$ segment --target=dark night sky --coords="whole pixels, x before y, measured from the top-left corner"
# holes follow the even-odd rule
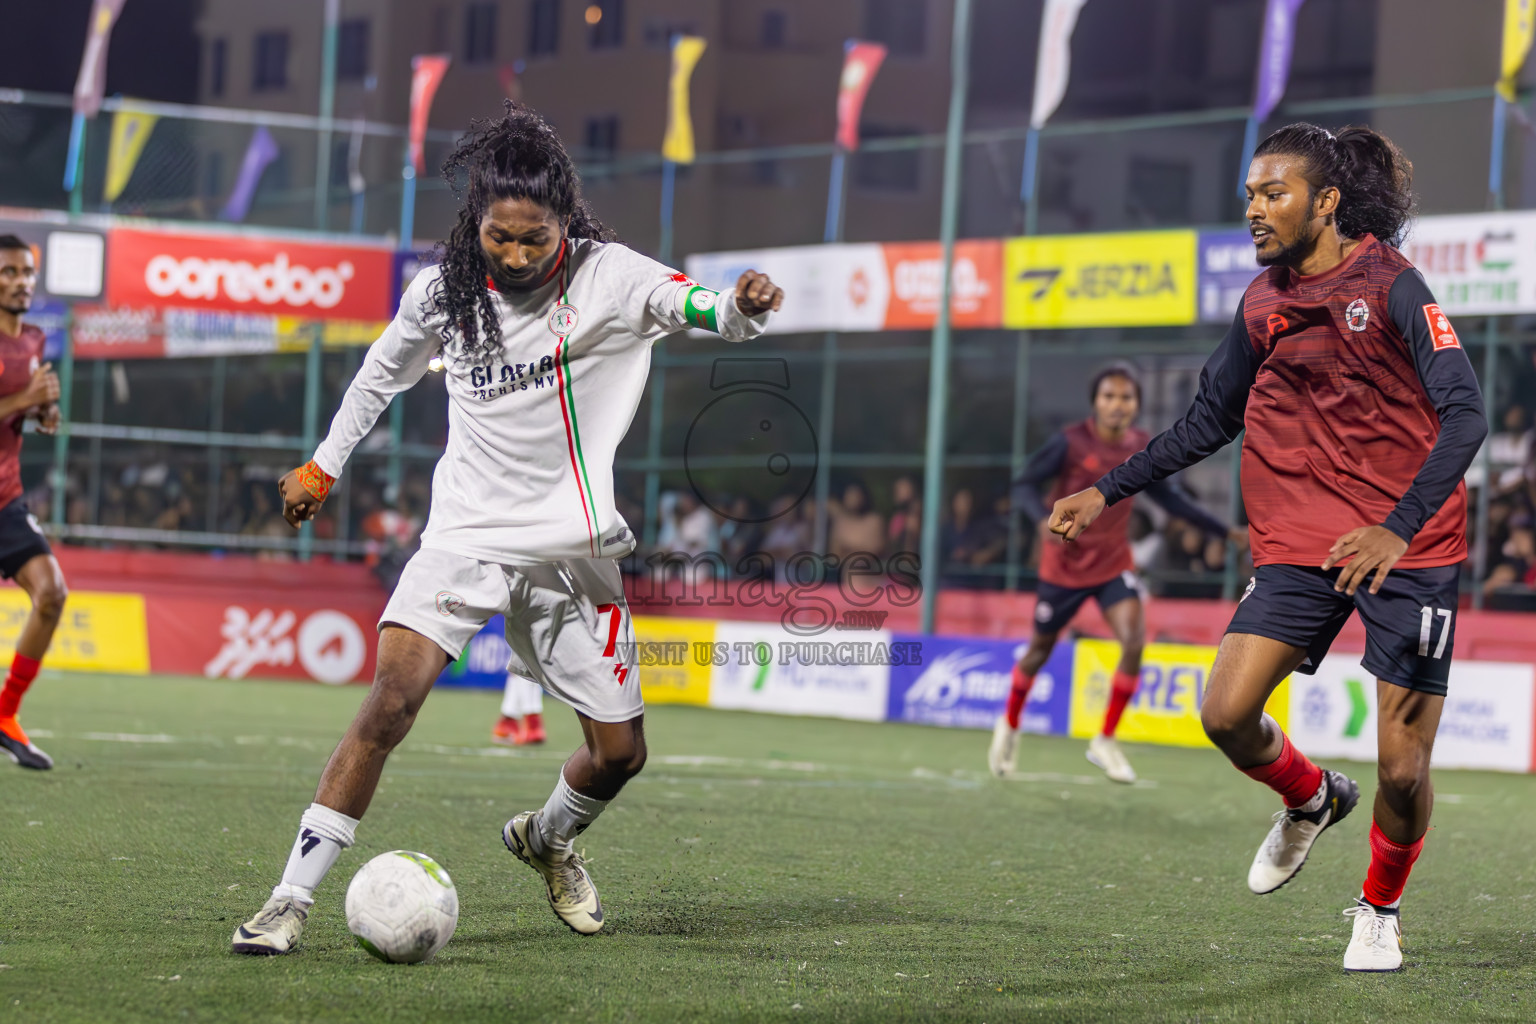
[[[198,50],[193,24],[200,5],[199,0],[127,0],[112,37],[108,60],[106,93],[166,101],[193,102],[197,96]],[[91,0],[46,0],[40,3],[6,3],[5,27],[8,45],[6,61],[0,63],[0,86],[64,93],[72,92],[83,50]]]

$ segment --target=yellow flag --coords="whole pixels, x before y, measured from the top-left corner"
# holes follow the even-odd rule
[[[707,45],[704,38],[693,36],[678,36],[673,42],[667,126],[662,148],[663,158],[674,163],[693,163],[695,158],[694,136],[689,105],[689,87],[691,76]]]
[[[1503,35],[1501,73],[1497,88],[1505,100],[1512,103],[1516,101],[1516,85],[1517,79],[1533,41],[1533,33],[1536,29],[1536,0],[1506,0]]]
[[[113,202],[122,194],[140,157],[159,115],[121,109],[114,116],[111,133],[104,191],[104,197],[107,202]]]

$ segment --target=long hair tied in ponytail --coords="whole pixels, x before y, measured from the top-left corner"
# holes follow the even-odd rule
[[[527,199],[549,209],[566,227],[566,237],[613,241],[616,235],[595,217],[582,195],[579,176],[556,131],[532,109],[520,103],[506,101],[502,117],[475,120],[442,166],[442,175],[460,202],[458,218],[448,239],[437,247],[442,272],[429,291],[427,313],[444,320],[438,329],[446,343],[462,337],[462,355],[472,360],[496,341],[500,331],[499,316],[491,293],[485,286],[487,268],[480,238],[480,223],[487,209],[499,199]]]
[[[1310,123],[1295,123],[1272,133],[1256,150],[1254,156],[1281,154],[1303,157],[1307,165],[1303,175],[1313,192],[1331,186],[1339,190],[1341,198],[1335,215],[1337,231],[1347,238],[1359,238],[1368,232],[1384,243],[1398,246],[1415,204],[1412,189],[1412,164],[1389,138],[1365,126],[1350,126],[1335,134]]]

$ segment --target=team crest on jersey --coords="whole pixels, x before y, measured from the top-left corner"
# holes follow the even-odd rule
[[[559,337],[567,337],[575,331],[579,316],[577,309],[568,303],[561,303],[551,313],[548,321],[551,332]]]
[[[1345,312],[1345,322],[1350,329],[1355,332],[1360,332],[1366,329],[1369,319],[1369,310],[1366,301],[1362,298],[1358,298],[1350,303]]]
[[[447,591],[440,591],[436,596],[436,606],[438,613],[446,617],[451,615],[466,604],[465,599],[458,595]]]
[[[1461,347],[1453,327],[1439,305],[1434,303],[1424,305],[1423,309],[1433,342],[1434,351]]]

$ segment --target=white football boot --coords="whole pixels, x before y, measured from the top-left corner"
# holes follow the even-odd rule
[[[1136,782],[1137,776],[1114,737],[1099,735],[1091,739],[1086,754],[1087,760],[1102,769],[1110,780],[1120,783],[1129,784]]]
[[[1391,972],[1402,968],[1402,945],[1400,916],[1397,911],[1378,908],[1359,898],[1354,906],[1345,910],[1343,915],[1354,918],[1352,937],[1344,957],[1344,970],[1354,972]]]
[[[1014,771],[1015,767],[1019,736],[1018,730],[1010,727],[1005,716],[999,716],[996,721],[988,752],[988,768],[993,775],[1001,778]]]
[[[1251,891],[1261,895],[1275,891],[1292,879],[1302,868],[1316,839],[1322,832],[1347,816],[1359,800],[1358,784],[1339,772],[1324,770],[1324,784],[1326,788],[1322,806],[1315,811],[1307,812],[1297,808],[1283,810],[1274,814],[1275,823],[1257,852],[1249,871],[1248,884]]]
[[[593,935],[602,929],[604,920],[603,911],[595,888],[579,854],[573,851],[560,861],[550,861],[536,851],[530,836],[537,828],[537,810],[517,815],[504,826],[501,837],[508,850],[539,873],[545,879],[550,906],[559,919],[578,934]]]
[[[236,953],[259,955],[276,955],[290,952],[297,946],[307,919],[308,910],[290,898],[271,897],[258,914],[249,921],[237,927],[232,938],[232,951]]]

